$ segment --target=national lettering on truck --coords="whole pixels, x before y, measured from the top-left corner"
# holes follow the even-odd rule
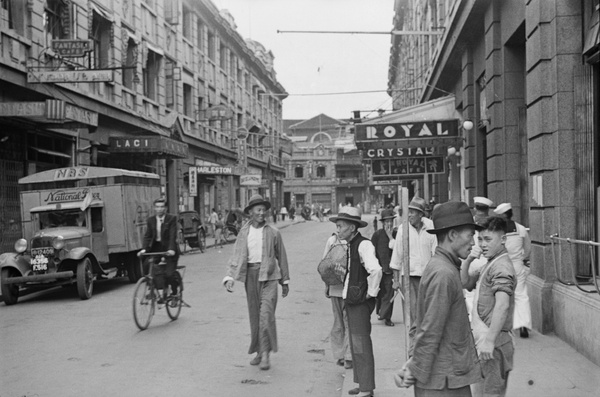
[[[21,213],[23,221],[23,237],[15,242],[14,251],[0,254],[0,278],[2,297],[7,305],[17,303],[19,297],[29,290],[55,286],[75,284],[80,299],[89,299],[92,295],[94,281],[99,278],[127,276],[131,282],[136,282],[142,275],[142,270],[136,255],[142,247],[147,218],[152,210],[152,202],[160,196],[160,178],[157,174],[109,168],[81,166],[56,169],[33,174],[20,179]]]

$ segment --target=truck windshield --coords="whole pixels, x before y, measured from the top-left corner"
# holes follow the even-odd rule
[[[86,218],[85,213],[78,209],[69,209],[67,210],[58,210],[38,213],[40,230],[57,227],[70,226],[77,226],[86,227]]]

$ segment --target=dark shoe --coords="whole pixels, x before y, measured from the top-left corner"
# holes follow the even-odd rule
[[[529,333],[527,328],[525,327],[521,327],[520,330],[520,337],[523,338],[527,338],[529,337]]]
[[[250,362],[250,365],[259,365],[261,361],[261,357],[260,355],[256,355]]]
[[[350,389],[348,392],[349,395],[356,395],[360,393],[360,389],[358,388],[353,388],[355,389]]]
[[[351,360],[346,360],[344,364],[344,368],[347,369],[351,369],[353,368],[353,364]]]
[[[264,356],[261,361],[259,367],[262,370],[269,370],[270,368],[270,362],[268,354],[267,356]]]
[[[336,364],[340,366],[344,366],[344,359],[338,359],[336,363]]]
[[[378,316],[378,320],[380,321],[384,320],[382,317]]]
[[[388,326],[392,327],[395,326],[395,322],[394,324],[391,320],[385,320],[385,325]]]

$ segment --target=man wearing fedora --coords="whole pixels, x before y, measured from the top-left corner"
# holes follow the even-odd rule
[[[396,215],[392,209],[383,209],[380,214],[382,224],[382,228],[375,231],[371,237],[371,241],[375,248],[375,253],[383,272],[380,284],[380,290],[377,299],[377,311],[379,320],[384,320],[386,326],[392,326],[396,325],[391,320],[393,309],[393,303],[392,298],[394,294],[393,283],[393,273],[390,267],[390,262],[392,254],[392,250],[389,246],[390,241],[394,241],[392,233],[393,227],[393,221]]]
[[[360,211],[354,207],[347,206],[335,217],[329,219],[336,224],[338,239],[347,241],[348,247],[348,271],[346,275],[342,295],[345,301],[353,363],[354,382],[360,386],[350,390],[348,394],[362,396],[372,396],[375,388],[375,371],[373,350],[371,336],[371,327],[370,318],[376,304],[375,299],[378,294],[382,270],[375,254],[375,248],[369,240],[361,235],[358,229],[367,226],[367,222],[361,220]]]
[[[461,259],[466,259],[474,244],[474,233],[481,228],[474,221],[468,205],[462,202],[447,202],[436,208],[432,213],[434,228],[427,231],[437,237],[438,243],[435,253],[423,272],[420,285],[415,323],[411,326],[410,337],[409,359],[394,378],[398,387],[415,387],[415,396],[471,396],[470,385],[482,381],[482,370],[477,354],[463,295],[460,271]]]
[[[282,298],[287,297],[289,290],[289,272],[286,252],[279,230],[266,222],[267,211],[271,206],[270,202],[265,200],[259,195],[253,195],[244,211],[252,219],[240,229],[223,283],[228,292],[233,292],[234,280],[245,283],[251,331],[251,342],[248,354],[257,353],[249,364],[259,365],[262,370],[268,370],[270,366],[269,353],[278,351],[275,314],[277,300],[278,284],[282,285]]]
[[[410,299],[410,318],[411,324],[414,324],[416,313],[416,304],[419,292],[419,286],[423,272],[429,261],[434,254],[437,244],[437,240],[435,236],[426,231],[433,228],[432,221],[424,216],[425,215],[426,201],[422,198],[415,196],[409,204],[408,209],[409,235],[409,266],[410,270],[409,275]],[[393,248],[390,266],[394,272],[394,289],[400,288],[399,277],[403,270],[402,262],[403,258],[403,228],[399,227],[395,240],[390,241],[390,248]]]

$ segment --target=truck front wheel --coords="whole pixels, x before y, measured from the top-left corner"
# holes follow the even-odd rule
[[[94,276],[91,262],[89,258],[85,258],[79,262],[77,268],[77,288],[79,297],[83,300],[91,299],[93,288],[93,282]]]
[[[19,294],[19,286],[16,284],[3,284],[2,282],[1,287],[2,296],[5,304],[8,305],[13,305],[17,303]],[[3,268],[1,272],[0,282],[5,279],[12,276],[17,276],[16,272],[12,269],[8,268]]]

